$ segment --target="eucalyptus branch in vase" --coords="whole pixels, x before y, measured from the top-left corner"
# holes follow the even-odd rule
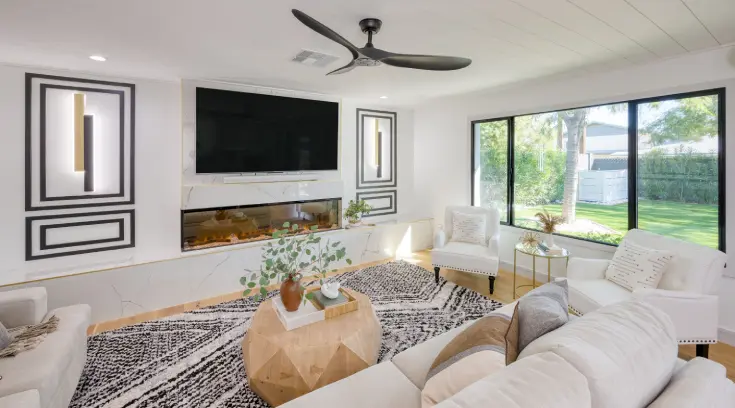
[[[292,311],[297,310],[301,301],[305,302],[313,297],[312,293],[302,296],[305,289],[302,280],[304,274],[320,275],[319,284],[323,284],[328,273],[338,271],[334,266],[343,259],[349,266],[353,263],[346,255],[346,248],[338,241],[324,240],[313,233],[318,227],[313,225],[308,234],[302,233],[299,225],[285,222],[282,229],[273,232],[273,240],[262,247],[260,270],[240,278],[240,283],[246,287],[242,296],[247,296],[258,290],[253,297],[256,302],[266,298],[268,284],[274,280],[281,283],[281,298],[287,310]]]

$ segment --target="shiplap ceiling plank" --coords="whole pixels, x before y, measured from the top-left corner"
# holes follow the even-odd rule
[[[621,57],[605,47],[541,15],[510,0],[490,0],[479,2],[472,2],[471,7],[481,13],[492,16],[507,24],[546,40],[576,52],[587,57],[591,57],[593,61],[603,61],[620,58]]]
[[[629,4],[635,8],[668,34],[680,44],[689,51],[693,51],[708,48],[715,47],[719,45],[717,41],[691,11],[685,5],[681,0],[626,0]]]
[[[579,34],[607,48],[633,62],[645,62],[655,59],[656,55],[610,25],[577,6],[565,0],[512,0],[512,1],[538,13]]]
[[[662,57],[670,57],[687,51],[669,35],[624,0],[569,0],[574,4],[603,21],[630,38],[643,47]]]
[[[721,45],[735,43],[735,0],[683,0],[686,5],[707,28]]]

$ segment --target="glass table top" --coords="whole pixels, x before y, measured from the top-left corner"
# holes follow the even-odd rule
[[[560,252],[558,254],[557,252],[549,253],[541,248],[537,246],[530,246],[519,242],[515,246],[515,250],[526,254],[538,257],[549,258],[564,258],[569,256],[569,251],[563,248],[559,248]]]

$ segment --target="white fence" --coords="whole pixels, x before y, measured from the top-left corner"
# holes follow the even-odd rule
[[[579,172],[579,188],[578,201],[605,204],[615,204],[627,201],[628,183],[627,170],[613,170],[603,171],[583,170]]]

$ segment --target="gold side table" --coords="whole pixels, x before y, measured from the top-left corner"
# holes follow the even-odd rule
[[[569,251],[562,248],[562,254],[549,254],[537,246],[530,246],[520,243],[516,243],[514,251],[514,262],[513,285],[513,299],[518,298],[517,290],[521,288],[528,287],[532,289],[536,287],[536,258],[543,258],[547,259],[548,266],[547,269],[547,282],[550,282],[551,274],[551,261],[554,259],[565,259],[568,266],[569,258]],[[533,281],[533,285],[522,285],[516,286],[517,264],[517,256],[518,252],[531,256],[533,260],[532,275]]]

